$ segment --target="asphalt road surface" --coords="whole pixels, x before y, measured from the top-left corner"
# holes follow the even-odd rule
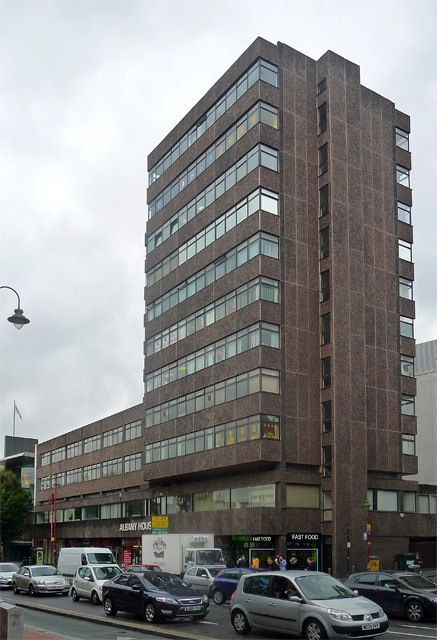
[[[148,625],[140,616],[119,612],[113,619],[106,616],[101,605],[95,607],[88,601],[73,602],[70,597],[64,597],[55,595],[32,597],[26,594],[15,594],[11,591],[2,589],[0,597],[4,601],[24,607],[24,626],[57,635],[66,640],[147,640],[159,637],[193,640],[236,640],[240,637],[234,631],[230,623],[229,604],[219,606],[211,602],[209,616],[203,621],[195,621],[188,619],[169,621],[163,624]],[[383,637],[389,640],[437,639],[437,625],[435,621],[426,621],[415,625],[405,620],[391,618],[389,632]],[[292,637],[281,634],[252,631],[249,637],[255,640],[285,640]]]

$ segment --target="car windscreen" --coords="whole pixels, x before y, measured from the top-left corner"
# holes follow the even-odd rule
[[[162,572],[144,572],[143,580],[148,589],[166,589],[169,587],[175,587],[188,586],[188,584],[175,575]]]
[[[406,576],[396,576],[400,581],[406,584],[410,587],[416,589],[420,589],[437,590],[437,584],[431,580],[425,577],[418,574],[410,574]]]
[[[112,553],[105,553],[87,552],[88,564],[115,564],[115,562]]]
[[[35,576],[44,576],[55,575],[59,574],[59,573],[56,568],[52,567],[34,567],[32,570],[32,575]]]
[[[313,575],[302,576],[295,579],[296,584],[306,597],[311,600],[327,600],[352,597],[358,597],[353,591],[337,580],[327,575]]]
[[[120,574],[121,570],[117,567],[98,567],[94,569],[95,575],[97,580],[109,580]]]
[[[219,567],[215,568],[208,568],[208,570],[212,577],[215,577],[223,570]]]
[[[0,572],[14,572],[18,571],[18,566],[14,564],[0,564]]]
[[[222,552],[218,549],[210,549],[208,550],[197,550],[197,556],[198,564],[208,564],[223,563],[223,559]]]

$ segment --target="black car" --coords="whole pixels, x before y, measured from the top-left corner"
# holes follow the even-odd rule
[[[147,621],[151,623],[164,618],[191,617],[197,619],[204,619],[209,611],[209,605],[208,596],[195,591],[186,583],[177,576],[166,572],[146,571],[142,573],[134,573],[126,572],[104,583],[102,591],[102,596],[105,613],[109,616],[115,616],[118,610],[140,614],[144,615]]]
[[[426,617],[437,618],[437,584],[424,576],[413,572],[387,570],[376,572],[363,572],[354,574],[348,577],[345,583],[348,587],[380,605],[387,614],[405,616],[412,622],[419,622]]]

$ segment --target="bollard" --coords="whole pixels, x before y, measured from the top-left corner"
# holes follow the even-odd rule
[[[4,602],[0,602],[0,640],[23,640],[23,609],[11,604]]]

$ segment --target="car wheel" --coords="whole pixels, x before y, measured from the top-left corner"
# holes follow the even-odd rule
[[[158,615],[155,606],[150,602],[149,602],[145,605],[144,610],[144,615],[147,622],[150,623],[156,622],[158,618]]]
[[[413,600],[408,603],[406,607],[406,615],[409,621],[414,622],[419,622],[423,620],[424,616],[424,609],[420,602]]]
[[[314,619],[310,619],[305,623],[303,636],[308,640],[321,640],[322,638],[326,638],[326,634],[323,625]]]
[[[103,605],[105,613],[109,616],[115,616],[117,612],[117,610],[109,596],[106,596],[104,600]]]
[[[12,586],[13,590],[13,591],[15,594],[19,594],[20,593],[20,589],[18,589],[18,588],[15,582],[14,582]]]
[[[234,628],[236,632],[242,635],[245,635],[249,633],[251,629],[246,617],[243,612],[237,610],[237,611],[233,612],[231,620]]]
[[[79,601],[80,597],[78,596],[76,591],[75,588],[72,588],[71,593],[71,597],[73,601]]]
[[[35,596],[35,591],[33,585],[31,585],[33,584],[29,585],[29,595],[31,596]]]
[[[213,596],[213,602],[214,600],[215,604],[220,605],[224,604],[226,599],[225,594],[219,589],[215,590]]]
[[[93,605],[98,605],[100,604],[100,600],[98,595],[96,591],[92,591],[91,597],[91,601]]]

